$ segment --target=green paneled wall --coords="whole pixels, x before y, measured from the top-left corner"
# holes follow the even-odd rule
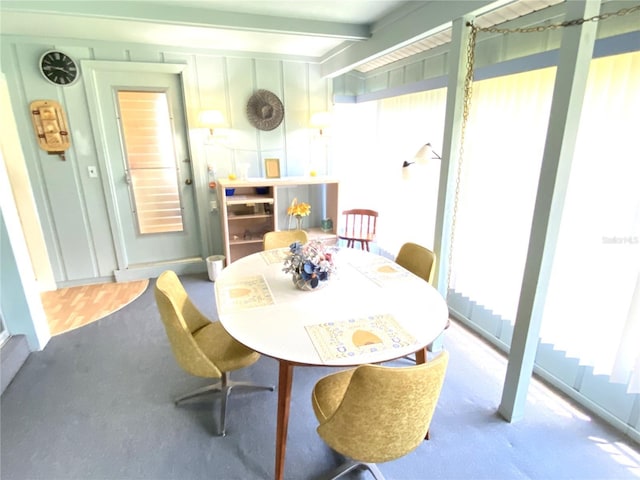
[[[263,58],[207,52],[192,52],[161,46],[112,44],[108,42],[51,41],[43,37],[1,36],[1,64],[7,80],[22,146],[56,281],[59,287],[113,279],[113,270],[118,268],[107,209],[107,195],[100,180],[88,177],[87,168],[99,164],[91,126],[96,120],[87,103],[83,76],[76,84],[66,87],[57,87],[46,82],[36,67],[43,51],[54,48],[64,51],[77,60],[127,61],[186,64],[185,84],[191,104],[185,105],[189,128],[193,168],[205,173],[210,166],[220,176],[235,171],[238,163],[250,163],[250,176],[263,176],[263,158],[280,157],[283,176],[302,175],[312,155],[312,131],[307,125],[312,112],[330,109],[332,92],[331,82],[321,78],[319,65],[270,56]],[[49,98],[61,103],[69,120],[72,146],[64,161],[41,150],[36,144],[28,111],[29,102]],[[279,96],[285,107],[284,122],[272,132],[258,131],[248,123],[245,111],[247,100],[256,89],[269,89]],[[203,247],[211,253],[221,253],[219,220],[216,212],[209,212],[209,200],[216,198],[205,183],[196,184],[198,203],[208,214],[200,218],[209,244]],[[197,124],[198,112],[204,109],[217,109],[224,112],[229,128],[227,138],[213,145],[205,145]],[[329,163],[325,157],[319,173],[328,173]]]

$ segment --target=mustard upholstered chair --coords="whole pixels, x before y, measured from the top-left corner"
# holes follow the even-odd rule
[[[435,253],[425,247],[412,242],[408,242],[402,245],[396,257],[395,262],[424,280],[431,284],[433,283],[435,269],[436,257]],[[445,329],[449,328],[450,322],[448,319]],[[432,350],[431,343],[427,349]],[[414,360],[409,355],[407,359]]]
[[[367,209],[350,209],[342,212],[342,226],[337,237],[347,242],[347,247],[355,247],[355,243],[359,241],[361,250],[370,250],[370,242],[375,241],[378,215],[378,211]]]
[[[326,478],[337,478],[357,468],[367,468],[375,478],[382,480],[383,476],[375,464],[394,460],[408,454],[421,444],[428,430],[441,392],[449,357],[448,352],[443,350],[434,360],[420,365],[405,367],[390,367],[374,365],[365,365],[326,376],[318,381],[312,393],[312,405],[319,424],[317,432],[327,445],[348,459],[346,463],[335,470]]]
[[[225,331],[220,322],[212,322],[198,310],[192,302],[176,274],[172,271],[165,271],[158,277],[155,287],[156,302],[176,361],[185,371],[195,376],[220,379],[213,384],[182,396],[175,400],[175,404],[212,392],[220,392],[221,403],[218,433],[223,437],[226,432],[225,427],[227,399],[232,390],[274,390],[274,386],[263,386],[242,382],[229,381],[229,372],[252,365],[260,358],[259,354],[247,348],[235,340]]]
[[[288,247],[293,243],[297,241],[303,244],[307,243],[308,239],[307,233],[303,230],[287,230],[283,231],[273,231],[265,233],[263,237],[263,250],[267,250]]]
[[[395,260],[398,264],[431,284],[434,277],[436,257],[435,253],[425,247],[412,242],[408,242],[402,245]]]

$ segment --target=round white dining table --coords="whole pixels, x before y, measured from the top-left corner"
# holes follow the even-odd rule
[[[340,248],[332,253],[337,270],[323,287],[310,291],[299,290],[294,285],[291,274],[283,272],[283,262],[288,249],[267,250],[238,259],[222,270],[215,283],[216,304],[220,321],[230,335],[249,348],[279,361],[279,373],[275,473],[276,480],[283,479],[293,367],[302,365],[335,366],[341,367],[384,362],[415,353],[417,363],[426,362],[426,347],[442,333],[448,320],[448,308],[440,293],[427,282],[406,270],[391,260],[372,253],[351,248]]]

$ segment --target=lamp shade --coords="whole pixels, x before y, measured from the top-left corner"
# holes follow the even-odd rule
[[[323,130],[329,126],[331,122],[331,116],[329,112],[315,112],[311,117],[310,122],[311,126],[318,129],[321,137],[323,134]]]
[[[312,127],[320,128],[324,128],[330,125],[331,121],[331,116],[329,112],[316,112],[311,116],[310,123]]]
[[[432,158],[432,148],[430,143],[427,143],[418,150],[414,156],[414,161],[419,164],[424,164],[428,163],[428,160]]]
[[[412,179],[414,167],[412,167],[413,163],[405,162],[404,162],[402,170],[402,180],[407,181]]]
[[[416,172],[416,168],[419,166],[424,166],[428,164],[430,159],[441,159],[441,156],[434,152],[430,143],[426,143],[416,152],[412,160],[414,161],[404,161],[402,167],[402,178],[405,180],[409,180]]]
[[[199,113],[199,122],[202,126],[210,129],[214,127],[224,125],[225,121],[224,117],[221,111],[217,110],[206,110]]]

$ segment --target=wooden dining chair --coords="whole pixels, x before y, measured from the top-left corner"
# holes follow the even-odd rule
[[[343,224],[338,237],[346,241],[348,247],[355,247],[356,242],[360,242],[360,248],[364,250],[370,251],[369,243],[375,240],[378,215],[378,211],[367,209],[350,209],[342,211],[343,220]]]
[[[308,234],[303,230],[286,230],[282,231],[271,231],[264,234],[263,239],[263,250],[268,250],[288,247],[296,241],[304,244],[308,242]]]

